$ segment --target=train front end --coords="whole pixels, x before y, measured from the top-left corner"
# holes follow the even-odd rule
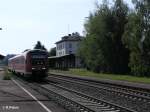
[[[48,53],[46,51],[40,50],[33,50],[29,52],[27,57],[28,57],[29,64],[27,65],[27,69],[32,72],[32,77],[35,78],[43,78],[47,76],[48,74]]]

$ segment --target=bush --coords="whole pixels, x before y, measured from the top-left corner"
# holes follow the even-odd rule
[[[11,73],[7,70],[5,70],[5,74],[4,75],[3,80],[11,80]]]

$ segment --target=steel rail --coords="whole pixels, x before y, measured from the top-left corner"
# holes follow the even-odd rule
[[[85,82],[83,81],[85,80],[76,79],[75,77],[75,79],[71,77],[72,80],[68,80],[70,79],[70,77],[58,75],[53,75],[55,74],[51,75],[50,74],[49,78],[51,77],[56,78],[60,80],[62,80],[66,82],[71,82],[69,83],[73,82],[71,83],[81,84],[86,86],[95,88],[104,90],[108,92],[114,93],[119,95],[122,96],[128,97],[128,98],[141,101],[141,100],[145,102],[150,102],[150,98],[149,96],[150,94],[148,93],[143,92],[129,89],[118,87],[114,86],[112,89],[112,86],[108,87],[110,86],[105,87],[107,86],[96,85],[90,82],[91,81]]]

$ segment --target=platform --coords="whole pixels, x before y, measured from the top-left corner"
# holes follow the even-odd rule
[[[66,110],[59,106],[55,103],[47,98],[41,95],[35,91],[29,88],[28,88],[23,87],[34,96],[39,101],[37,101],[27,93],[20,87],[17,85],[11,80],[3,80],[4,71],[0,71],[0,112],[66,112]],[[40,106],[43,105],[45,105],[44,106]],[[43,107],[45,106],[45,108]]]

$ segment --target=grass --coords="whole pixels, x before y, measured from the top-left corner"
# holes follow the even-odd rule
[[[150,84],[150,78],[144,77],[139,77],[127,75],[112,74],[95,73],[90,71],[88,71],[85,69],[69,69],[68,71],[54,70],[50,70],[50,72],[63,73],[73,75],[84,76],[93,77],[99,79],[105,79],[118,80],[132,82],[142,83],[146,83]]]
[[[7,70],[9,69],[5,69],[5,71],[4,75],[3,80],[11,80],[11,76],[12,74]]]

